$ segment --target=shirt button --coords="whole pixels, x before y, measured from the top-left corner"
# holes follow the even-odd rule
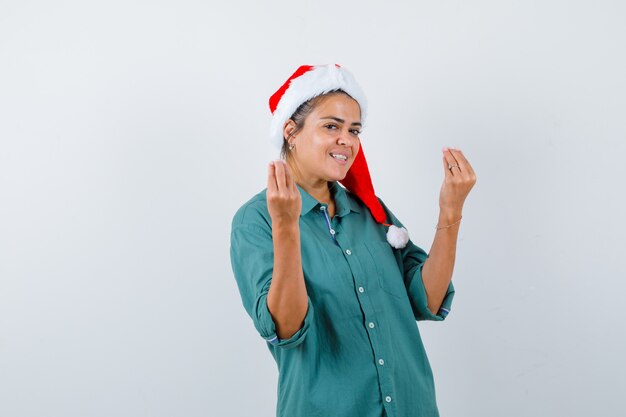
[[[347,249],[346,252],[347,255],[351,255],[352,251],[349,249]]]
[[[379,359],[378,363],[381,365],[384,365],[384,360],[383,359]]]
[[[372,322],[371,321],[368,325],[370,328],[374,328],[375,326],[376,325]]]
[[[330,229],[331,236],[332,235],[336,234],[335,233],[335,230],[334,229]]]
[[[361,294],[362,293],[364,292],[364,288],[363,287],[359,287],[358,290]]]
[[[393,399],[389,396],[388,395],[385,399],[386,402],[390,403],[392,400]]]

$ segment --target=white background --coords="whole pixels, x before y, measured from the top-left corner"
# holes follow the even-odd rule
[[[419,323],[434,373],[440,414],[449,417],[623,416],[626,375],[624,234],[624,176],[626,92],[626,7],[622,1],[282,1],[278,2],[144,1],[0,1],[0,415],[4,417],[274,416],[277,373],[272,357],[243,309],[229,260],[230,221],[237,208],[266,185],[266,164],[279,155],[269,142],[269,97],[300,64],[340,63],[351,70],[369,97],[369,118],[362,138],[377,192],[408,228],[415,243],[429,250],[434,234],[443,171],[441,146],[460,146],[479,177],[465,204],[454,276],[456,297],[446,322]]]

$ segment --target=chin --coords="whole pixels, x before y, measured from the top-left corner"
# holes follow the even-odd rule
[[[342,174],[338,174],[330,175],[328,177],[328,181],[342,181],[347,175],[348,170]]]
[[[352,165],[350,162],[350,166],[346,165],[343,169],[336,169],[336,167],[329,172],[328,173],[327,177],[327,181],[340,181],[344,179],[349,171],[349,170]]]

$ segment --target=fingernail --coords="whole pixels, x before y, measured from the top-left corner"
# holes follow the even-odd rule
[[[270,161],[269,164],[271,166],[275,165],[274,164],[274,161]]]
[[[444,152],[448,150],[448,148],[447,147],[443,147],[442,150],[442,152]]]

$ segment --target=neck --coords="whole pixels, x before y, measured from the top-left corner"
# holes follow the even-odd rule
[[[329,187],[329,182],[323,179],[309,180],[296,178],[295,182],[310,195],[318,201],[324,203],[328,204],[332,203],[332,196]]]
[[[322,180],[318,182],[295,181],[302,188],[310,195],[318,201],[323,203],[330,204],[332,200],[331,194],[328,185],[328,181]]]
[[[332,195],[329,188],[329,182],[320,178],[302,178],[298,169],[289,162],[291,161],[286,161],[290,166],[292,176],[295,182],[310,195],[318,201],[329,204],[333,203]]]

